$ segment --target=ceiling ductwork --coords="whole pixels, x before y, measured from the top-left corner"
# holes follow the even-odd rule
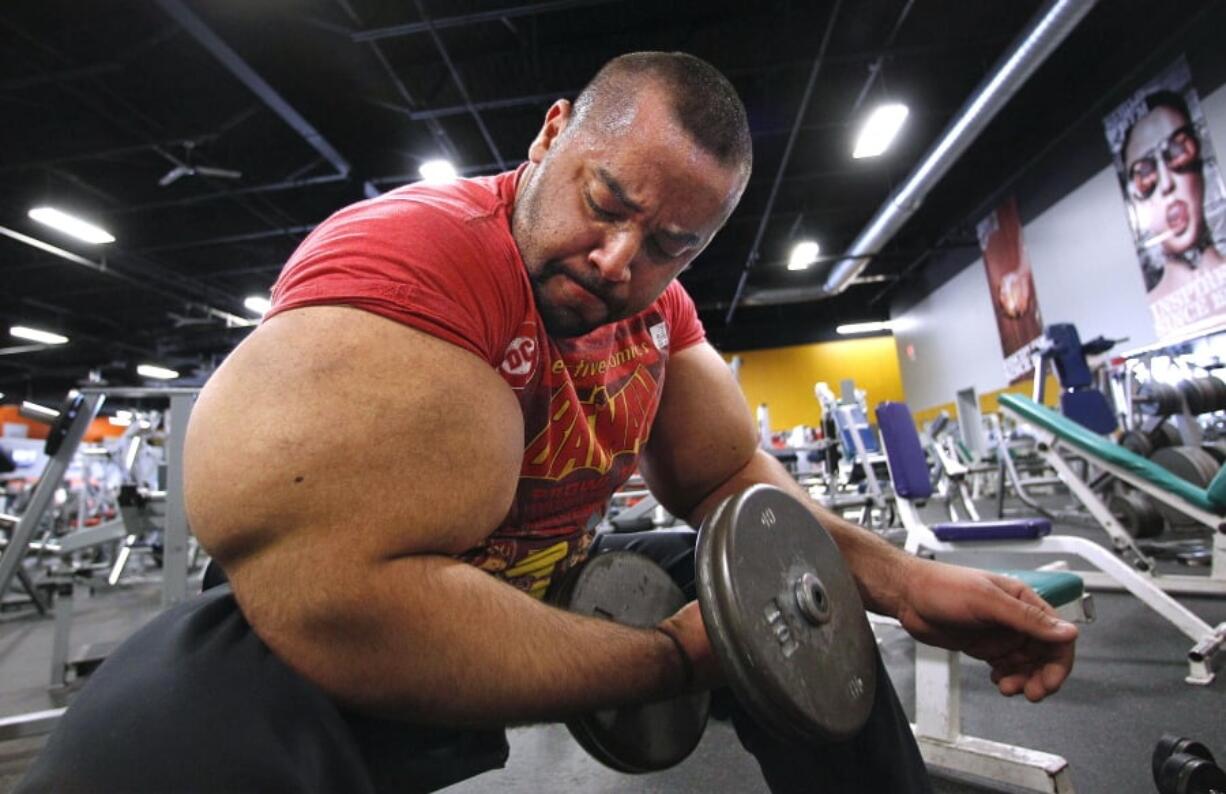
[[[783,304],[817,300],[840,293],[854,281],[919,208],[927,195],[1028,79],[1068,36],[1095,5],[1097,0],[1049,0],[1027,25],[970,96],[936,142],[925,154],[903,183],[885,202],[832,268],[821,285],[803,287],[769,288],[747,291],[740,301],[745,306]]]
[[[1096,0],[1049,0],[1030,22],[1007,51],[973,92],[951,123],[902,184],[887,200],[847,250],[847,256],[835,264],[820,291],[831,295],[840,293],[868,266],[873,256],[887,244],[921,205],[925,197],[1029,78],[1068,36],[1096,4]]]

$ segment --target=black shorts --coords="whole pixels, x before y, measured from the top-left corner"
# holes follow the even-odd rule
[[[504,765],[509,751],[504,732],[426,728],[346,712],[275,656],[248,626],[228,586],[222,586],[167,611],[132,636],[90,677],[16,791],[21,792],[155,792],[326,791],[330,792],[431,791]],[[929,792],[928,777],[901,707],[879,659],[878,691],[870,721],[855,740],[814,750],[778,743],[736,708],[732,714],[743,745],[756,755],[768,784],[774,792]],[[629,548],[657,559],[692,597],[694,533],[686,529],[601,536],[594,552]]]

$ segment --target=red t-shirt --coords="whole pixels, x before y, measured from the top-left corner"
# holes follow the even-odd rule
[[[411,185],[342,209],[315,229],[291,257],[274,287],[269,316],[310,305],[343,304],[367,310],[437,336],[474,353],[496,369],[517,395],[524,417],[524,451],[516,499],[507,517],[482,545],[463,554],[462,558],[539,597],[553,577],[582,559],[611,494],[631,475],[657,410],[669,354],[701,342],[705,337],[692,300],[675,280],[648,310],[578,338],[554,340],[546,335],[526,272],[510,230],[510,218],[521,168],[515,172],[439,185]]]

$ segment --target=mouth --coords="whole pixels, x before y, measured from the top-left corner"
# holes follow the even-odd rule
[[[577,302],[607,309],[606,301],[582,283],[566,273],[559,273],[555,275],[560,279],[560,291],[568,298]]]
[[[1190,213],[1187,205],[1184,201],[1178,200],[1168,205],[1166,209],[1166,221],[1168,228],[1173,234],[1178,235],[1182,234],[1188,228],[1190,220]]]

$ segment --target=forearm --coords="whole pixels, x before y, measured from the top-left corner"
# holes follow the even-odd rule
[[[776,486],[794,496],[809,508],[834,539],[857,583],[867,609],[885,615],[896,616],[904,570],[914,559],[865,528],[850,522],[813,500],[775,458],[762,450],[757,450],[744,466],[704,498],[687,517],[692,526],[699,526],[704,517],[724,499],[754,484],[761,483]]]
[[[273,618],[252,623],[282,658],[337,699],[356,709],[407,721],[458,725],[501,724],[559,718],[617,704],[662,698],[681,691],[683,674],[674,644],[662,634],[571,614],[541,603],[473,567],[442,556],[414,555],[387,561],[369,572],[361,586],[348,588],[352,596],[312,601],[289,621]]]

